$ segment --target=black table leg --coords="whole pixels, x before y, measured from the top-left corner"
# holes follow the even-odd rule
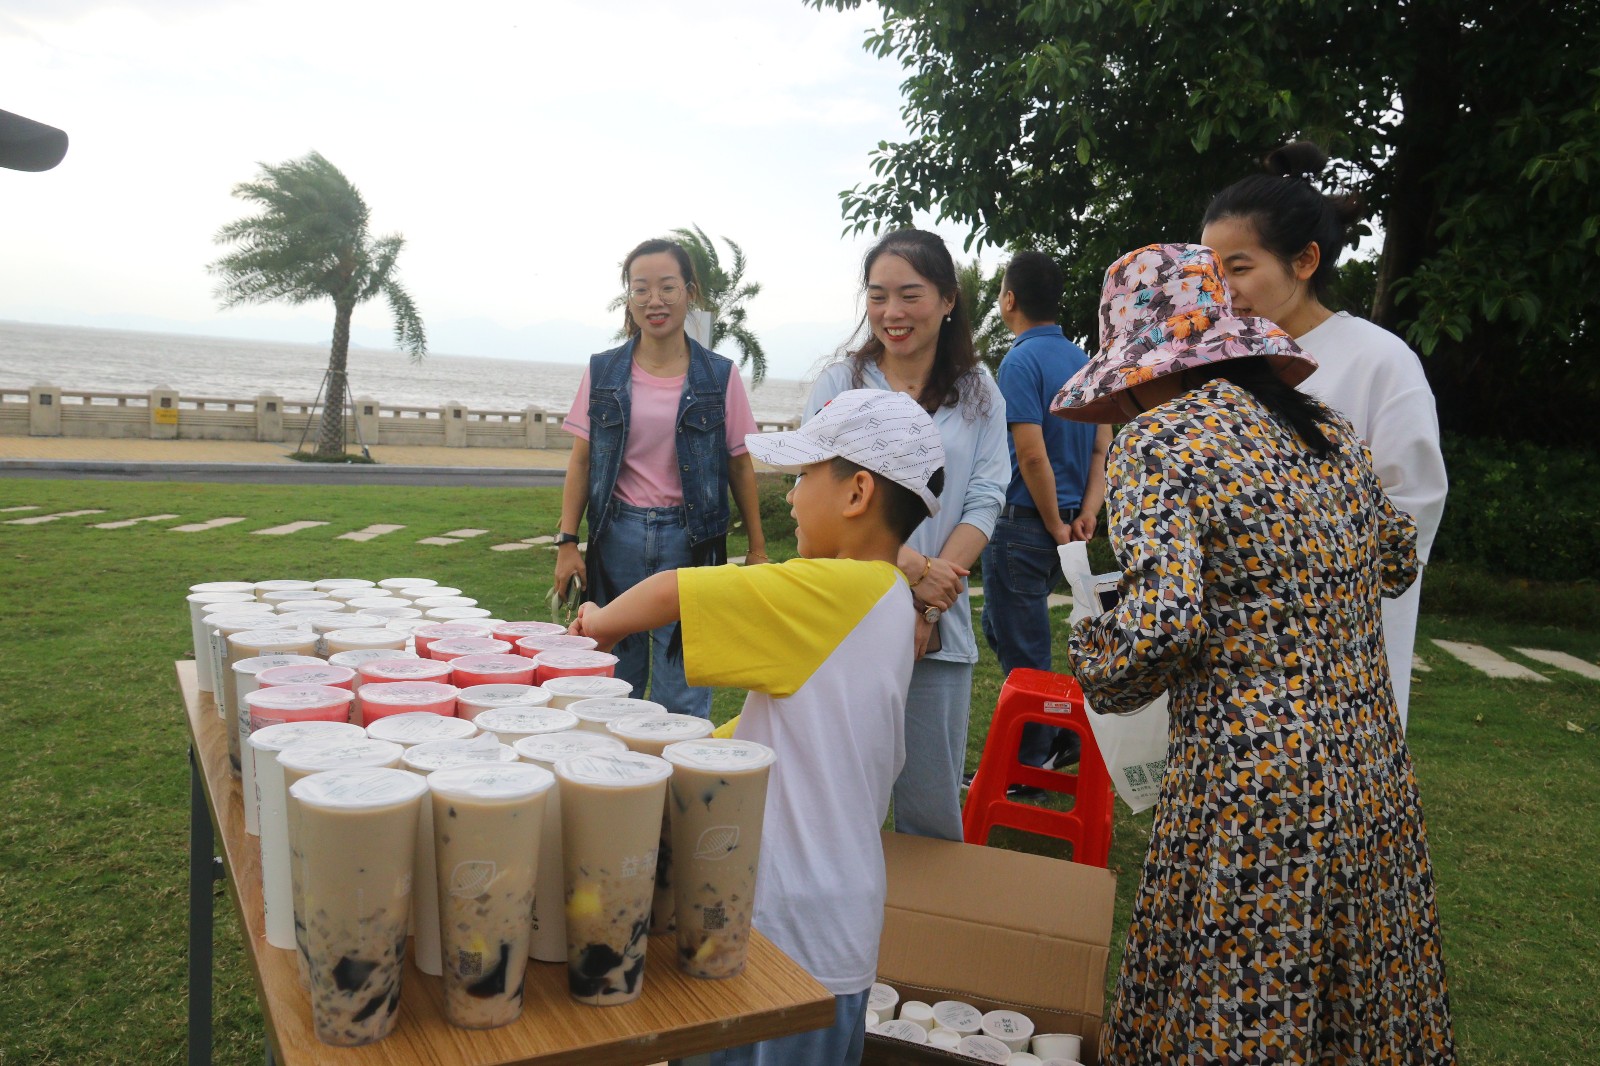
[[[213,883],[217,877],[220,861],[214,854],[214,833],[204,794],[195,751],[191,746],[189,754],[191,773],[190,863],[189,878],[188,1057],[189,1066],[209,1066],[212,1060],[213,922]]]

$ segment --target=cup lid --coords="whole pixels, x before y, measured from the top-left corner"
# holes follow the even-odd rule
[[[189,587],[189,593],[253,593],[255,587],[253,582],[239,581],[209,581],[195,584]]]
[[[378,703],[390,705],[416,705],[436,703],[448,699],[455,699],[459,690],[455,686],[438,682],[420,681],[404,681],[400,682],[367,682],[362,685],[360,695],[364,703]]]
[[[332,745],[359,739],[364,736],[364,731],[358,726],[345,722],[319,721],[304,721],[279,724],[252,731],[249,735],[248,742],[254,748],[261,751],[277,752],[304,742],[326,743]]]
[[[621,678],[592,675],[553,677],[538,686],[552,695],[567,698],[576,697],[582,699],[627,697],[632,691],[631,683]]]
[[[310,581],[295,579],[275,579],[255,582],[252,587],[256,593],[290,591],[314,591],[314,584]]]
[[[481,711],[473,721],[478,728],[487,732],[528,735],[562,732],[576,728],[579,719],[572,712],[543,708],[513,706],[494,707]]]
[[[410,588],[433,587],[439,583],[433,579],[409,577],[394,577],[380,580],[377,583],[379,587],[391,590]]]
[[[385,628],[370,627],[333,630],[323,635],[331,642],[354,644],[390,644],[402,636]]]
[[[624,738],[653,741],[687,742],[710,736],[714,727],[712,721],[697,716],[671,713],[664,714],[647,711],[611,719],[606,722],[607,731]],[[579,706],[590,701],[581,701],[571,706],[576,715]]]
[[[345,628],[380,628],[385,626],[387,620],[379,616],[360,613],[320,611],[318,612],[292,612],[291,616],[297,621],[304,623],[320,634],[324,634]]]
[[[483,733],[466,740],[445,740],[420,743],[406,749],[402,757],[402,764],[409,769],[425,774],[451,766],[515,761],[518,755],[513,748],[500,742],[494,733]]]
[[[315,773],[291,785],[288,793],[300,803],[316,807],[357,810],[390,806],[420,797],[427,789],[426,782],[415,775],[393,768],[369,768],[365,769],[342,769]]]
[[[338,769],[383,766],[397,762],[405,750],[399,744],[359,737],[346,742],[333,745],[319,744],[314,737],[311,743],[303,743],[281,750],[278,755],[279,762],[287,768],[313,772]]]
[[[651,715],[662,716],[668,714],[667,708],[659,703],[628,697],[598,697],[579,700],[569,704],[568,709],[581,720],[601,724],[605,724],[630,715]]]
[[[214,627],[213,618],[248,616],[278,618],[274,605],[251,599],[247,601],[227,602],[204,605],[201,610],[202,623]]]
[[[706,737],[702,739],[680,741],[669,745],[663,750],[662,758],[672,764],[715,773],[734,773],[758,770],[772,765],[776,759],[775,749],[747,740]]]
[[[932,1009],[934,1018],[939,1025],[955,1030],[964,1035],[975,1033],[981,1028],[982,1013],[973,1005],[961,1001],[945,1000],[933,1004]]]
[[[397,595],[383,589],[364,587],[350,587],[330,590],[326,590],[328,598],[339,600],[347,603],[359,599],[399,599]]]
[[[562,780],[593,787],[608,788],[633,788],[665,781],[671,775],[672,767],[665,760],[645,754],[624,751],[608,753],[578,754],[559,760],[554,767],[556,775]]]
[[[614,667],[619,660],[614,654],[590,650],[576,650],[554,649],[540,652],[534,659],[537,665],[553,669],[593,669],[607,667]]]
[[[203,624],[208,628],[229,633],[254,629],[304,628],[299,621],[287,616],[279,616],[268,611],[230,614],[209,614],[204,617]],[[270,608],[270,605],[262,604],[262,607]]]
[[[432,656],[449,655],[455,657],[493,655],[503,655],[511,650],[509,642],[496,640],[491,637],[469,636],[455,636],[443,639],[433,639],[428,645],[428,651]],[[527,664],[525,659],[523,665],[524,670]]]
[[[375,588],[375,582],[364,579],[342,578],[333,578],[331,579],[322,579],[314,581],[314,587],[321,591],[331,591],[344,589]]]
[[[959,1053],[985,1062],[996,1063],[1004,1063],[1012,1053],[1008,1045],[998,1039],[984,1035],[963,1036],[958,1047]]]
[[[418,658],[412,651],[388,648],[373,648],[371,649],[359,649],[334,653],[327,658],[330,663],[343,666],[356,667],[366,663],[388,658]]]
[[[447,681],[451,675],[450,664],[435,660],[412,657],[403,659],[379,659],[363,663],[357,668],[362,679],[380,682],[393,682],[405,680]]]
[[[410,601],[402,597],[381,593],[377,595],[369,595],[347,598],[343,601],[347,606],[359,610],[368,607],[403,606],[409,606]]]
[[[514,642],[526,637],[540,635],[564,635],[567,628],[556,623],[539,621],[509,621],[495,627],[493,634],[497,639],[505,639]]]
[[[463,595],[462,591],[458,588],[437,585],[427,586],[404,587],[393,590],[395,594],[410,599],[437,597],[456,596]]]
[[[626,752],[626,745],[616,737],[590,732],[568,731],[564,732],[528,736],[514,742],[513,746],[519,756],[526,760],[551,766],[563,759],[579,755]]]
[[[441,594],[442,595],[419,597],[413,598],[411,602],[416,606],[422,608],[447,607],[472,607],[478,605],[478,599],[459,595]]]
[[[927,1044],[928,1032],[917,1022],[900,1019],[881,1022],[877,1028],[878,1034],[902,1041],[914,1044]]]
[[[352,605],[356,606],[360,612],[389,620],[404,619],[414,619],[423,617],[423,611],[400,602],[393,605],[381,604],[374,604],[362,601],[352,601]]]
[[[247,591],[237,591],[217,590],[192,592],[185,597],[188,603],[201,605],[234,603],[257,602],[252,594]]]
[[[406,712],[377,719],[366,727],[366,735],[372,739],[389,741],[407,746],[434,741],[471,739],[479,731],[471,721],[427,712]]]
[[[289,647],[303,645],[314,640],[315,636],[310,629],[301,627],[280,627],[276,628],[254,628],[237,631],[229,634],[228,639],[230,646],[265,650],[277,647]]]
[[[492,632],[491,627],[468,622],[431,622],[414,631],[415,635],[431,640],[443,640],[461,637],[490,637]]]
[[[277,603],[277,610],[279,614],[301,614],[314,612],[329,613],[327,612],[342,613],[345,604],[340,601],[323,598],[316,599],[296,600]]]
[[[319,662],[309,664],[301,663],[276,665],[259,671],[256,675],[257,684],[263,687],[316,686],[343,687],[354,679],[356,671],[348,667]]]
[[[999,1009],[983,1013],[981,1023],[983,1031],[987,1034],[1003,1040],[1027,1038],[1032,1035],[1034,1028],[1033,1022],[1024,1014],[1014,1011]]]
[[[549,704],[551,697],[549,692],[540,687],[531,685],[502,683],[477,685],[459,689],[458,702],[472,706],[485,708],[506,706],[529,707],[543,707]]]
[[[279,604],[297,601],[308,601],[325,599],[322,593],[307,584],[305,588],[264,591],[259,594],[258,598],[264,602]]]
[[[481,766],[463,765],[438,769],[427,778],[428,787],[434,793],[448,797],[473,800],[510,801],[537,795],[548,791],[556,783],[553,774],[545,768],[522,762],[487,763]]]
[[[273,654],[240,659],[233,664],[235,674],[256,675],[263,671],[277,667],[295,665],[324,665],[326,661],[313,655],[295,654]]]
[[[540,633],[520,638],[515,641],[516,646],[527,651],[537,653],[556,650],[595,650],[598,645],[594,638],[563,633]]]
[[[426,617],[440,621],[450,621],[474,618],[487,618],[491,616],[491,612],[485,608],[474,606],[448,606],[428,608],[425,613]]]
[[[321,684],[292,684],[260,689],[244,694],[245,703],[252,709],[271,710],[299,710],[316,707],[332,706],[341,703],[348,704],[355,696],[350,690]]]
[[[456,657],[449,664],[452,668],[485,674],[526,672],[534,668],[529,659],[523,656],[505,653],[489,653],[487,654],[470,654]]]

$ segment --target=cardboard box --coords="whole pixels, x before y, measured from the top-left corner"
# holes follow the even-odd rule
[[[1034,1020],[1037,1032],[1076,1033],[1084,1038],[1082,1062],[1097,1063],[1115,892],[1115,877],[1107,870],[1029,854],[885,832],[883,837],[888,887],[877,979],[896,988],[902,1001],[959,999],[985,1011],[1002,1008],[1020,1011]],[[863,1062],[877,1066],[971,1063],[975,1060],[937,1049],[868,1034]]]

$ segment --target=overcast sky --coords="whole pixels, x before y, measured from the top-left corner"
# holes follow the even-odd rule
[[[280,162],[316,149],[344,171],[371,205],[375,232],[405,234],[401,276],[422,311],[434,352],[573,360],[606,346],[617,322],[605,305],[619,287],[618,262],[637,241],[689,223],[741,242],[763,291],[749,311],[776,377],[798,377],[848,336],[859,315],[858,268],[870,238],[843,238],[838,192],[870,178],[869,152],[881,140],[901,137],[900,67],[861,50],[877,11],[817,12],[797,0],[656,0],[385,2],[338,0],[7,0],[0,9],[0,107],[66,129],[72,142],[64,163],[46,174],[0,170],[0,319],[166,329],[274,339],[323,340],[329,331],[332,307],[217,309],[205,265],[219,254],[212,235],[245,209],[229,192],[263,161]],[[358,341],[386,336],[387,314],[380,300],[357,312]],[[941,227],[959,258],[963,229]]]

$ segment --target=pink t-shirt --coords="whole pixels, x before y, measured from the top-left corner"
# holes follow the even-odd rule
[[[668,378],[651,376],[635,363],[632,368],[629,429],[623,457],[614,492],[617,498],[635,507],[675,507],[683,504],[682,484],[676,458],[675,427],[686,375]],[[730,373],[725,398],[725,426],[728,455],[737,456],[747,453],[744,437],[758,429],[739,373]],[[591,439],[588,412],[590,380],[587,368],[564,424],[565,430],[584,440]]]

